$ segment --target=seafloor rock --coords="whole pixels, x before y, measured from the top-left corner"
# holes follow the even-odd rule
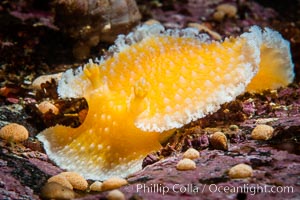
[[[208,199],[237,199],[241,196],[247,197],[253,199],[286,199],[299,198],[300,194],[295,191],[299,191],[300,187],[297,183],[299,181],[298,176],[300,172],[300,159],[298,155],[289,153],[286,151],[277,150],[263,143],[258,143],[252,140],[238,144],[232,145],[228,152],[217,150],[203,150],[199,159],[196,159],[197,169],[190,171],[177,171],[175,167],[180,158],[178,157],[170,157],[151,165],[147,166],[144,170],[137,173],[128,179],[130,184],[120,189],[127,197],[140,197],[146,199],[175,199],[188,197],[190,199],[198,199],[205,196]],[[254,170],[253,178],[245,179],[231,180],[227,174],[229,168],[240,163],[246,163],[252,166]],[[270,191],[271,187],[276,187],[280,190],[283,190],[283,186],[290,186],[290,192],[281,192],[273,193],[272,195],[257,186],[265,187]],[[218,188],[224,189],[225,186],[232,188],[245,187],[252,191],[239,191],[228,193],[221,191],[217,191]],[[91,200],[97,198],[104,197],[104,194],[90,195],[80,198],[82,200]],[[291,192],[291,187],[293,187],[294,192]]]
[[[46,181],[49,176],[61,172],[61,170],[46,160],[43,161],[42,158],[46,158],[46,156],[43,157],[39,156],[42,153],[35,153],[37,154],[36,158],[31,158],[25,157],[25,152],[22,157],[11,152],[10,153],[11,149],[4,148],[2,143],[1,145],[0,152],[0,165],[1,169],[0,174],[0,199],[38,199],[37,195],[39,192],[41,187]],[[30,155],[33,156],[33,154]]]
[[[162,150],[145,159],[144,169],[134,174],[128,178],[129,184],[120,188],[126,198],[137,199],[197,199],[201,198],[212,199],[300,199],[300,186],[299,182],[300,166],[299,129],[300,125],[299,46],[299,22],[293,20],[293,10],[297,8],[294,0],[284,5],[280,3],[281,9],[285,8],[288,17],[283,17],[282,13],[260,5],[254,1],[225,1],[220,0],[208,1],[203,5],[203,1],[170,1],[156,6],[144,6],[153,3],[158,4],[163,1],[151,1],[137,0],[141,7],[146,7],[147,11],[141,9],[143,16],[148,11],[148,16],[159,20],[168,27],[183,27],[189,22],[203,23],[224,36],[238,34],[244,29],[254,24],[271,26],[283,34],[291,43],[292,51],[296,74],[296,81],[289,87],[273,91],[265,91],[260,94],[245,94],[239,97],[233,102],[225,105],[215,114],[189,124],[177,131]],[[54,33],[52,21],[40,21],[52,18],[44,13],[34,13],[30,8],[26,16],[7,12],[17,10],[20,2],[24,2],[23,7],[28,4],[24,1],[2,1],[0,5],[0,10],[11,17],[7,19],[15,23],[9,23],[4,18],[0,18],[0,28],[1,62],[0,73],[6,76],[0,76],[1,87],[12,88],[12,94],[8,95],[0,93],[0,126],[13,122],[22,124],[29,130],[30,138],[23,145],[6,143],[0,140],[0,199],[39,199],[40,189],[46,182],[48,178],[62,171],[48,160],[41,147],[40,143],[34,139],[35,134],[45,127],[56,123],[73,121],[65,124],[79,125],[78,121],[70,117],[58,120],[52,116],[40,116],[34,115],[33,111],[26,113],[22,106],[28,96],[39,102],[43,96],[30,96],[24,88],[23,77],[34,77],[38,74],[44,73],[55,73],[65,65],[62,61],[74,62],[67,56],[58,56],[70,51],[70,41]],[[230,3],[239,2],[237,18],[224,18],[222,23],[211,21],[215,8],[222,2]],[[176,171],[176,165],[181,158],[181,153],[191,147],[200,151],[200,157],[195,160],[197,166],[195,170],[187,171]],[[239,163],[245,163],[252,166],[254,172],[250,179],[236,180],[229,179],[227,170]],[[254,127],[263,122],[274,127],[274,137],[268,141],[255,141],[250,138],[250,134]],[[230,142],[229,150],[225,151],[211,149],[208,137],[215,130],[224,132]],[[96,193],[81,193],[78,198],[83,200],[105,199],[108,192]],[[239,191],[228,193],[216,191],[217,187],[249,187],[249,192]],[[70,102],[60,102],[63,111],[75,109]],[[282,192],[268,193],[258,186],[270,188],[276,186]],[[16,19],[12,20],[12,14],[17,19],[32,16],[21,25]],[[238,130],[229,130],[232,124],[238,125]],[[48,89],[45,85],[44,90],[57,92],[55,87]],[[46,96],[55,99],[53,94],[48,92]],[[272,1],[275,7],[280,1]],[[79,105],[75,112],[82,109]],[[19,90],[15,91],[15,85]],[[15,5],[15,9],[10,8]]]

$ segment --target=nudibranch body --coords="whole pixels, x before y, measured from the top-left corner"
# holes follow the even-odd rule
[[[294,72],[294,64],[293,66],[290,50],[290,46],[289,42],[283,39],[279,33],[266,27],[262,35],[262,44],[260,48],[260,57],[259,70],[250,83],[247,87],[247,91],[254,92],[260,91],[264,89],[276,89],[280,87],[286,86],[293,81],[295,75]]]
[[[91,62],[73,72],[71,69],[65,72],[59,83],[58,91],[61,97],[85,97],[89,106],[88,116],[79,128],[72,128],[59,125],[45,130],[37,136],[44,144],[45,149],[50,158],[62,168],[82,174],[85,178],[102,180],[112,176],[119,176],[123,177],[140,169],[142,160],[147,154],[160,148],[160,140],[165,137],[174,129],[218,110],[221,104],[234,100],[236,96],[244,92],[248,86],[251,91],[265,89],[264,85],[259,84],[260,80],[250,81],[257,73],[264,77],[264,71],[271,73],[269,77],[278,76],[278,77],[270,79],[277,84],[270,84],[270,87],[284,86],[293,80],[293,68],[289,51],[289,45],[278,33],[268,29],[263,32],[256,26],[252,27],[249,32],[243,34],[237,38],[229,38],[222,42],[209,41],[207,36],[199,33],[193,29],[175,30],[166,30],[161,25],[141,26],[134,32],[126,36],[120,36],[110,50],[112,56],[102,59],[96,63]],[[278,56],[278,61],[267,63],[272,55]],[[278,68],[283,68],[279,77],[271,64]],[[280,44],[273,44],[269,42],[274,35]],[[265,66],[260,67],[261,60]],[[261,54],[266,51],[266,55]]]

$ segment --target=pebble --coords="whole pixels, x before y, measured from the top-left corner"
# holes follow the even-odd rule
[[[106,180],[102,183],[102,191],[110,190],[120,188],[120,187],[128,184],[127,180],[122,178],[116,177],[112,177]]]
[[[213,18],[217,21],[222,21],[224,18],[226,16],[230,18],[234,18],[235,17],[237,13],[237,9],[236,6],[229,4],[226,3],[222,4],[218,6],[217,5],[216,11],[213,15]]]
[[[145,20],[144,24],[151,25],[156,24],[160,24],[160,22],[154,19],[150,19],[146,21]]]
[[[231,4],[223,3],[225,4],[222,4],[218,5],[216,9],[218,10],[216,11],[222,11],[229,17],[235,17],[237,13],[237,7]]]
[[[44,101],[40,103],[37,106],[37,107],[41,113],[45,114],[46,113],[50,111],[51,110],[54,115],[55,113],[55,115],[59,114],[59,109],[54,105],[50,102],[48,101]]]
[[[251,134],[251,138],[255,140],[267,140],[271,139],[274,135],[274,128],[268,125],[261,124],[259,125],[258,125],[253,129]]]
[[[82,190],[82,191],[87,189],[88,188],[88,184],[86,180],[85,181],[84,177],[79,174],[75,172],[63,172],[58,175],[63,176],[70,182],[70,183],[73,187],[73,188],[78,190]]]
[[[234,166],[230,169],[228,174],[230,178],[235,179],[239,179],[251,177],[253,174],[253,170],[251,166],[247,165],[242,163],[243,164],[239,164]]]
[[[197,152],[197,150],[193,148],[189,148],[183,155],[183,158],[187,158],[192,160],[196,159],[200,157],[199,152],[198,150]]]
[[[48,182],[42,187],[41,191],[41,195],[42,199],[59,199],[64,200],[73,199],[75,198],[75,194],[74,191],[57,183],[53,182]]]
[[[102,191],[102,182],[98,181],[96,181],[90,185],[90,189],[91,191],[95,191],[99,192]]]
[[[28,130],[23,126],[16,123],[11,123],[7,125],[6,125],[0,129],[0,138],[1,138],[7,141],[16,142],[22,142],[28,139],[29,135]]]
[[[192,170],[196,169],[196,163],[192,160],[188,158],[185,158],[181,160],[177,163],[176,168],[178,170],[183,171],[188,170]]]
[[[117,189],[110,191],[107,196],[107,199],[110,200],[125,200],[125,195],[119,190],[115,190]]]
[[[229,128],[231,131],[235,131],[239,130],[239,127],[236,125],[230,125]]]
[[[73,187],[69,181],[63,176],[59,175],[55,175],[55,176],[50,177],[47,182],[50,183],[50,182],[54,182],[59,184],[65,187],[71,189],[69,190],[73,190]]]

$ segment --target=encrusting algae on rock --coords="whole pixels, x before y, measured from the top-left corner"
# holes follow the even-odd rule
[[[159,24],[139,26],[136,31],[126,36],[121,34],[109,51],[112,55],[100,59],[95,64],[91,61],[83,67],[75,71],[69,70],[64,73],[58,87],[58,92],[61,98],[76,97],[84,97],[88,103],[89,109],[86,119],[80,127],[72,128],[59,125],[46,129],[37,136],[44,144],[45,149],[50,158],[62,168],[82,174],[85,178],[102,180],[114,176],[124,177],[140,169],[143,158],[149,153],[161,149],[160,141],[168,136],[172,130],[215,111],[219,109],[221,104],[234,100],[236,96],[245,92],[247,87],[252,91],[258,91],[265,88],[265,84],[260,84],[260,80],[255,79],[248,85],[257,72],[263,77],[268,76],[276,84],[268,84],[271,88],[288,85],[293,79],[293,66],[289,49],[289,43],[282,38],[280,34],[267,28],[263,31],[254,25],[249,31],[236,38],[228,38],[221,42],[209,41],[207,35],[198,33],[195,29],[190,28],[182,30],[166,30]],[[273,64],[277,68],[282,68],[279,75],[273,68]],[[264,67],[260,67],[262,59]]]

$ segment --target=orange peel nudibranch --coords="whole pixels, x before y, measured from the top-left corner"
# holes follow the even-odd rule
[[[254,78],[257,73],[270,73],[267,75],[274,76],[275,70],[265,70],[266,59],[273,54],[282,57],[290,54],[289,49],[282,37],[276,37],[275,42],[284,44],[284,48],[274,51],[273,48],[277,48],[278,44],[270,44],[273,36],[280,34],[265,28],[264,32],[256,26],[250,28],[249,32],[243,34],[239,37],[226,39],[222,42],[209,41],[207,35],[199,34],[195,29],[173,30],[166,30],[159,24],[139,26],[136,31],[125,36],[121,34],[109,51],[109,57],[103,58],[97,63],[91,62],[75,71],[69,70],[63,74],[58,87],[58,92],[61,98],[76,97],[85,97],[89,107],[87,117],[80,127],[76,128],[65,127],[60,125],[46,129],[38,135],[38,139],[44,143],[44,148],[51,159],[62,168],[82,174],[85,178],[102,180],[114,176],[124,177],[140,169],[142,160],[149,152],[160,150],[160,142],[164,139],[175,129],[218,110],[222,104],[233,100],[239,95],[246,91],[247,86],[249,90],[258,90],[265,87]],[[272,68],[274,63],[276,68],[280,68],[281,63],[287,63],[283,70],[288,72],[288,80],[281,83],[285,85],[292,80],[292,74],[293,67],[290,60],[290,55],[286,58],[278,58],[280,62],[269,62],[267,67]],[[252,79],[254,86],[248,86]],[[276,53],[281,50],[285,52]]]

